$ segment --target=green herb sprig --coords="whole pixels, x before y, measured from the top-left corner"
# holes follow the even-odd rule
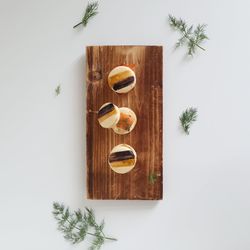
[[[191,124],[197,120],[197,109],[192,107],[191,108],[187,108],[181,115],[179,118],[181,123],[181,125],[184,131],[188,136],[190,132],[190,128]]]
[[[58,226],[58,230],[64,234],[64,238],[74,244],[82,242],[86,237],[88,235],[92,236],[93,240],[91,245],[89,249],[92,250],[100,249],[103,244],[104,244],[106,240],[115,241],[118,239],[106,237],[103,231],[104,227],[104,222],[103,220],[99,226],[96,221],[95,216],[93,210],[86,207],[84,213],[80,210],[72,212],[70,212],[69,208],[65,208],[65,206],[54,201],[53,206],[53,213],[54,217],[57,221]]]
[[[98,5],[99,7],[98,1],[94,1],[96,2],[88,2],[87,7],[86,7],[84,15],[81,21],[82,22],[77,23],[73,28],[75,28],[79,26],[80,25],[84,25],[82,26],[86,27],[90,19],[91,19],[98,14],[97,9],[98,11]]]
[[[193,25],[189,26],[187,25],[185,21],[181,19],[182,18],[178,19],[177,18],[171,15],[169,15],[169,23],[171,27],[180,32],[182,36],[178,40],[178,41],[175,46],[177,48],[181,46],[186,45],[188,50],[188,55],[192,55],[196,53],[196,48],[198,48],[205,51],[205,48],[202,47],[201,44],[203,41],[209,39],[205,33],[205,30],[207,26],[206,24],[198,24],[196,28],[194,29]]]
[[[61,87],[62,86],[58,85],[55,90],[55,95],[58,96],[61,92]]]
[[[155,184],[156,180],[157,182],[157,177],[156,173],[152,172],[151,174],[150,172],[148,179],[150,184]]]

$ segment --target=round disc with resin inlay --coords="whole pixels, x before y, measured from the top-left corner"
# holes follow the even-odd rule
[[[118,107],[112,103],[109,102],[102,105],[98,112],[98,121],[100,125],[104,128],[110,128],[114,127],[119,120],[120,116],[120,112]]]
[[[137,160],[137,156],[135,150],[130,146],[126,144],[119,144],[113,148],[109,156],[108,162],[110,166],[113,171],[120,174],[124,174],[127,173],[133,169],[135,165]]]
[[[128,133],[131,132],[134,128],[136,124],[137,120],[137,118],[135,114],[130,108],[122,107],[118,109],[120,110],[120,118],[118,122],[113,128],[113,129],[115,133],[123,135]]]
[[[130,68],[126,66],[118,66],[111,71],[108,76],[108,83],[112,90],[116,92],[117,93],[126,93],[133,89],[136,83],[136,77],[134,71]]]

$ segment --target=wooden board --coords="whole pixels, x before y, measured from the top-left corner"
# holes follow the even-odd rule
[[[162,115],[163,111],[162,102],[162,46],[90,46],[86,48],[87,84],[87,159],[87,194],[89,199],[120,199],[143,200],[157,200],[162,199],[163,192],[162,177],[162,142],[163,126]],[[119,107],[129,107],[137,114],[137,124],[133,131],[126,135],[118,135],[114,133],[112,129],[104,129],[98,123],[96,111],[106,102],[111,102],[115,104]],[[125,143],[132,146],[137,151],[137,163],[133,170],[126,174],[118,174],[112,171],[108,164],[108,156],[113,147],[121,143]],[[126,94],[117,94],[110,89],[107,82],[107,78],[110,71],[115,67],[120,65],[126,65],[132,68],[135,72],[137,80],[137,84],[133,90]]]

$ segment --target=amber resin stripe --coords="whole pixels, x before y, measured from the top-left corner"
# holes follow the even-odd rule
[[[128,159],[130,160],[126,160],[120,161],[110,162],[110,164],[112,167],[113,168],[130,168],[132,169],[135,163],[135,159]]]

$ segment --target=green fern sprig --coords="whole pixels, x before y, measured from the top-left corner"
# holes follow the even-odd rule
[[[54,217],[57,221],[58,226],[58,230],[64,234],[64,238],[74,244],[82,242],[86,237],[88,235],[92,236],[93,238],[92,244],[89,249],[93,250],[100,249],[103,244],[104,244],[106,240],[116,241],[117,239],[106,236],[103,231],[104,227],[104,221],[102,221],[100,225],[97,224],[94,213],[92,209],[86,208],[84,212],[80,210],[72,212],[70,212],[69,208],[65,208],[65,206],[54,201],[53,206],[53,213]]]
[[[179,118],[181,123],[181,125],[184,131],[188,136],[190,132],[190,128],[191,124],[197,120],[197,110],[198,109],[190,107],[192,108],[187,108],[181,115]]]
[[[59,84],[55,89],[55,95],[58,96],[61,92],[61,86]]]
[[[98,1],[94,1],[96,2],[88,2],[87,7],[86,7],[84,15],[81,21],[82,22],[77,23],[73,28],[75,28],[82,24],[85,28],[86,27],[90,19],[91,19],[98,14],[97,9],[98,11],[98,5],[99,7]]]
[[[148,179],[150,184],[155,184],[156,180],[157,182],[157,177],[156,173],[152,172],[149,174],[149,175]]]
[[[207,25],[203,24],[199,24],[194,30],[194,25],[188,26],[186,23],[182,18],[178,19],[171,15],[169,15],[169,22],[170,26],[181,33],[181,37],[178,40],[175,46],[177,48],[181,46],[186,45],[188,50],[188,55],[193,55],[196,51],[196,47],[205,51],[205,48],[202,47],[201,44],[203,41],[209,39],[205,33],[205,28],[206,30]]]

